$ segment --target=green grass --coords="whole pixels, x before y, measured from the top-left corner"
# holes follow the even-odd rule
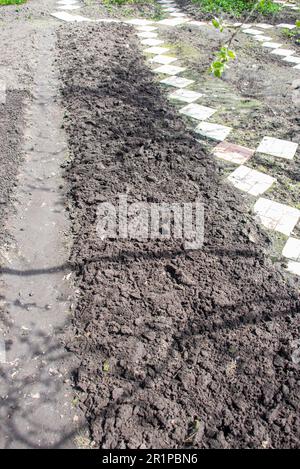
[[[21,4],[26,2],[28,0],[0,0],[0,6],[3,5],[16,5]]]
[[[199,5],[202,11],[210,13],[219,13],[224,12],[239,15],[249,12],[253,7],[257,0],[192,0],[194,3]],[[280,5],[276,4],[271,0],[266,0],[258,7],[258,11],[263,14],[277,13],[280,9]]]
[[[150,4],[154,3],[154,0],[103,0],[103,3],[107,5],[129,5],[139,4],[141,5],[146,4]]]

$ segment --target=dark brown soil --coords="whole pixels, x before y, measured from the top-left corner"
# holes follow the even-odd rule
[[[193,0],[176,0],[176,2],[184,12],[188,13],[191,16],[198,20],[209,20],[216,16],[220,17],[227,20],[231,20],[240,21],[244,20],[248,17],[249,13],[244,14],[235,16],[235,15],[224,12],[208,13],[201,11],[199,4],[191,2]],[[286,7],[275,13],[269,14],[264,14],[254,13],[251,17],[248,22],[268,22],[274,24],[282,22],[294,24],[297,19],[299,19],[299,13]]]
[[[19,164],[21,160],[21,149],[22,131],[24,108],[24,101],[26,96],[25,92],[7,91],[6,96],[6,104],[0,104],[0,177],[0,240],[3,244],[4,238],[4,234],[3,230],[5,217],[9,201],[12,194],[12,190],[16,182],[16,178]]]
[[[65,172],[69,185],[70,216],[73,221],[74,243],[72,259],[77,272],[78,302],[74,316],[74,335],[66,346],[80,357],[81,365],[75,378],[81,406],[85,411],[96,446],[103,448],[175,448],[187,446],[198,448],[251,448],[256,447],[299,448],[300,427],[299,412],[299,366],[291,359],[299,336],[299,293],[286,283],[264,254],[270,240],[254,223],[238,193],[228,185],[221,184],[215,164],[188,130],[173,108],[161,93],[138,51],[138,43],[130,28],[117,25],[72,26],[59,31],[60,62],[63,100],[67,113],[65,124],[73,157]],[[127,193],[130,201],[191,201],[198,197],[205,203],[205,242],[202,250],[186,252],[176,240],[145,243],[127,240],[101,242],[95,231],[97,205],[103,201],[115,202],[119,193]]]

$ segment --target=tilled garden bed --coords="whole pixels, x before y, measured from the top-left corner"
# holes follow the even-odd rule
[[[64,173],[69,185],[69,208],[73,225],[74,243],[71,261],[75,267],[78,299],[74,315],[74,332],[66,346],[80,357],[81,365],[75,375],[80,407],[84,410],[90,425],[91,437],[98,448],[175,448],[188,446],[198,448],[298,447],[300,434],[299,407],[299,366],[296,362],[299,337],[299,301],[297,289],[287,283],[265,255],[270,243],[268,236],[254,223],[242,199],[235,189],[221,182],[215,163],[195,138],[155,84],[153,75],[145,65],[132,29],[121,25],[67,26],[59,31],[60,65],[63,102],[66,112],[65,124],[72,158]],[[140,242],[132,240],[100,240],[96,233],[97,207],[102,202],[117,203],[118,194],[128,194],[128,202],[189,202],[199,198],[205,205],[205,242],[201,250],[186,251],[178,240]]]

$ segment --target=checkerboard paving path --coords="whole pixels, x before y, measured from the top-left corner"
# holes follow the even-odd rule
[[[294,228],[298,222],[300,216],[300,212],[298,209],[264,198],[259,198],[254,206],[254,212],[259,222],[260,222],[268,229],[277,231],[287,236],[290,236]]]
[[[258,196],[262,194],[272,186],[276,179],[268,175],[242,165],[234,171],[229,175],[228,179],[235,187],[249,194],[254,196]]]

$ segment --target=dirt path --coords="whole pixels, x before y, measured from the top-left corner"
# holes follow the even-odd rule
[[[3,78],[7,81],[9,110],[16,114],[19,102],[12,102],[10,97],[15,87],[24,86],[23,94],[18,91],[17,96],[26,94],[27,98],[23,103],[23,125],[17,134],[23,138],[19,143],[18,154],[24,154],[24,159],[19,169],[15,160],[13,170],[17,179],[17,187],[14,192],[14,211],[5,222],[5,231],[10,241],[1,247],[2,257],[1,267],[2,325],[6,350],[1,363],[0,400],[0,447],[5,448],[72,447],[78,424],[74,422],[74,417],[79,420],[72,403],[74,396],[70,383],[71,372],[76,365],[74,358],[67,354],[62,345],[62,340],[65,336],[71,304],[74,298],[69,282],[68,251],[70,242],[68,221],[64,208],[63,182],[61,175],[61,164],[65,162],[68,155],[64,134],[62,130],[63,114],[59,102],[59,92],[57,72],[54,65],[55,57],[56,34],[55,29],[49,20],[28,22],[27,15],[41,15],[43,7],[40,2],[31,2],[18,20],[19,35],[29,35],[24,41],[24,49],[17,49],[15,58],[11,55],[15,45],[1,57],[2,62]],[[15,31],[16,23],[7,21],[1,34],[9,49],[9,30]],[[8,178],[10,185],[14,184],[13,173]],[[7,164],[3,162],[2,171],[9,171]],[[1,122],[1,135],[7,136]],[[6,116],[7,108],[4,104],[2,111]],[[50,7],[52,2],[44,2],[44,6]],[[12,60],[7,68],[6,59]],[[9,151],[14,149],[8,141]]]

